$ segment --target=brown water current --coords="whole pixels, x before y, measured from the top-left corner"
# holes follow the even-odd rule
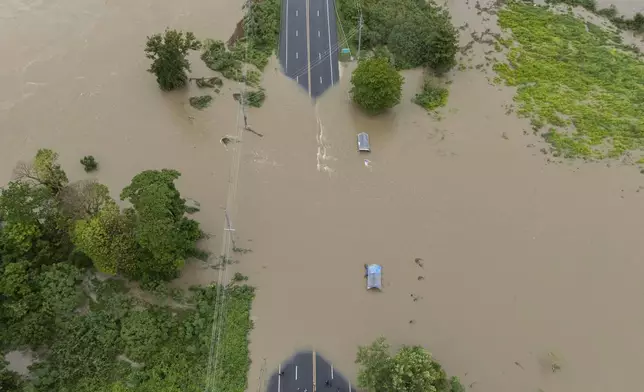
[[[195,216],[214,237],[205,246],[219,255],[230,181],[237,183],[232,218],[237,246],[250,249],[231,270],[245,273],[257,288],[251,346],[250,392],[258,390],[263,367],[269,372],[299,348],[315,348],[355,381],[355,348],[383,334],[393,344],[422,344],[474,392],[585,392],[639,389],[638,371],[644,364],[644,317],[639,300],[644,296],[641,219],[644,212],[644,178],[632,165],[555,161],[538,151],[544,146],[525,121],[510,113],[513,91],[489,84],[492,73],[483,57],[490,47],[476,42],[461,61],[473,68],[450,73],[450,100],[439,121],[410,101],[422,81],[421,71],[406,71],[402,103],[385,115],[370,118],[357,111],[346,98],[353,64],[343,65],[341,82],[315,103],[270,63],[262,81],[269,97],[261,109],[249,109],[249,124],[264,137],[245,132],[242,142],[223,147],[221,137],[236,134],[235,84],[228,81],[210,109],[198,113],[186,103],[198,90],[161,94],[142,54],[146,36],[170,27],[194,31],[197,36],[227,39],[241,16],[240,2],[73,0],[51,2],[14,0],[0,5],[0,83],[0,179],[6,183],[17,160],[30,158],[42,146],[58,151],[71,180],[86,177],[78,161],[84,155],[94,155],[101,166],[95,177],[109,186],[115,196],[142,169],[169,167],[183,172],[178,185],[184,196],[199,200],[203,209]],[[471,41],[471,34],[497,29],[494,15],[477,10],[473,1],[448,1],[456,26],[463,26],[461,46]],[[196,262],[186,268],[180,282],[184,285],[216,281],[218,272]],[[385,286],[382,293],[365,292],[364,263],[383,264]],[[356,133],[369,132],[373,152],[363,156],[356,151]],[[193,76],[209,75],[197,56],[193,57]],[[229,167],[236,153],[242,154],[239,172],[231,178]],[[554,374],[550,368],[554,354],[562,369]]]

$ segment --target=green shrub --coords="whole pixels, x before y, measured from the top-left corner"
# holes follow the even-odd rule
[[[447,89],[441,87],[437,87],[433,85],[430,81],[425,81],[423,87],[422,91],[413,98],[413,102],[424,108],[429,111],[431,111],[446,105],[449,93]]]
[[[98,166],[98,164],[93,156],[84,156],[80,161],[80,162],[84,167],[85,172],[91,172],[96,170]]]
[[[215,87],[219,88],[223,86],[223,82],[221,78],[217,77],[203,78],[204,77],[200,78],[196,78],[195,80],[196,84],[199,88],[215,88]]]
[[[195,108],[199,110],[200,110],[204,109],[210,105],[213,99],[212,96],[208,95],[201,95],[203,96],[198,96],[190,97],[189,100],[190,105]]]
[[[402,90],[403,78],[387,59],[378,57],[374,57],[360,61],[357,67],[353,72],[351,80],[352,86],[350,92],[355,103],[356,103],[369,113],[373,114],[377,114],[398,104],[400,101]]]

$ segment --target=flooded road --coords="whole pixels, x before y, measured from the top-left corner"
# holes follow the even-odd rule
[[[644,213],[643,176],[632,166],[549,162],[527,123],[507,113],[513,92],[487,83],[492,71],[474,68],[488,47],[477,44],[463,60],[473,68],[451,73],[450,98],[440,121],[409,102],[423,79],[419,71],[406,71],[403,103],[386,115],[370,119],[354,109],[346,97],[351,66],[341,66],[341,82],[313,104],[306,93],[278,71],[276,59],[267,67],[263,83],[269,97],[262,109],[249,109],[249,124],[264,137],[246,133],[242,144],[225,150],[219,138],[235,132],[236,107],[229,82],[208,111],[196,112],[186,102],[195,91],[160,93],[143,54],[144,38],[169,26],[194,31],[198,37],[228,38],[241,14],[240,2],[100,1],[59,0],[55,3],[14,1],[0,7],[0,51],[9,54],[0,66],[1,180],[8,180],[16,160],[29,158],[42,146],[58,151],[71,180],[85,177],[78,159],[91,153],[100,163],[96,177],[109,186],[114,196],[142,169],[172,167],[183,173],[178,186],[184,196],[199,200],[203,210],[195,216],[214,237],[206,244],[215,255],[220,249],[231,159],[236,148],[242,148],[234,224],[238,247],[251,249],[233,269],[247,275],[258,290],[253,310],[252,359],[248,390],[256,392],[262,367],[269,371],[299,348],[315,348],[353,379],[356,347],[384,334],[393,344],[423,344],[472,391],[507,392],[521,391],[580,392],[638,389],[637,371],[644,365],[644,315],[639,304],[644,293],[640,218]],[[480,14],[473,3],[449,1],[455,25],[465,25],[461,45],[496,23],[494,15]],[[383,264],[385,286],[382,293],[367,293],[363,276],[365,262]],[[186,284],[216,281],[216,272],[195,263],[187,268],[180,282]],[[363,156],[356,152],[356,133],[369,132],[373,153]],[[196,55],[193,60],[193,76],[208,75]],[[552,355],[556,356],[562,371],[551,372]]]

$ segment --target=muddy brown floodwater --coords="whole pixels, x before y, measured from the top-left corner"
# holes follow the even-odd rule
[[[387,114],[373,119],[358,113],[346,98],[351,65],[343,66],[342,81],[315,104],[270,63],[263,80],[269,96],[263,108],[249,110],[249,123],[263,138],[246,132],[242,143],[223,148],[221,137],[235,134],[236,105],[231,96],[237,86],[228,82],[210,109],[197,113],[186,102],[196,89],[163,95],[156,86],[142,52],[145,37],[168,26],[192,30],[200,37],[228,38],[241,15],[240,2],[192,1],[59,0],[55,2],[13,0],[0,5],[0,84],[0,180],[6,182],[16,161],[32,156],[39,147],[57,150],[71,179],[85,178],[78,160],[89,153],[100,162],[97,178],[108,185],[115,196],[141,169],[171,167],[184,173],[178,184],[184,196],[201,201],[200,223],[215,236],[206,245],[216,255],[219,251],[233,154],[242,153],[233,223],[238,247],[253,249],[232,268],[247,275],[258,290],[253,310],[252,357],[249,391],[257,391],[263,367],[269,372],[299,348],[315,348],[355,381],[355,347],[384,334],[392,344],[423,344],[473,391],[513,392],[517,391],[580,392],[639,389],[638,371],[644,364],[644,316],[640,304],[644,295],[641,218],[644,213],[643,177],[632,166],[552,162],[538,150],[543,146],[537,137],[525,134],[530,125],[507,112],[514,92],[487,83],[492,70],[479,64],[489,47],[477,43],[462,61],[473,69],[452,72],[449,103],[440,122],[409,102],[423,77],[419,71],[407,71],[402,104]],[[477,11],[474,1],[448,1],[456,25],[463,25],[461,45],[469,43],[470,33],[496,29],[495,16]],[[365,292],[364,263],[383,264],[385,285],[382,293]],[[186,269],[180,284],[207,283],[217,280],[216,271],[195,262]],[[358,155],[355,137],[358,131],[369,131],[373,153]],[[209,74],[194,56],[194,77]],[[553,354],[562,368],[554,374],[550,368]]]

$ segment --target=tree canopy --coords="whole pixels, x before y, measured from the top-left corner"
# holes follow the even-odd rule
[[[369,113],[376,114],[381,112],[396,105],[400,102],[404,78],[400,75],[387,59],[380,57],[375,57],[360,61],[357,67],[353,72],[351,80],[352,85],[351,94],[354,101]]]
[[[147,58],[152,60],[152,64],[147,71],[154,74],[161,89],[167,91],[176,89],[182,87],[187,83],[188,79],[186,72],[191,70],[189,61],[186,58],[190,50],[197,50],[201,47],[200,43],[192,32],[186,32],[185,34],[181,31],[166,29],[163,35],[158,33],[147,38],[145,53]]]
[[[419,0],[365,0],[359,3],[349,0],[338,0],[338,7],[344,23],[350,25],[358,25],[360,15],[363,14],[362,47],[367,49],[376,50],[386,45],[394,56],[394,66],[398,69],[404,69],[425,66],[429,67],[440,73],[450,69],[455,63],[455,57],[458,47],[458,35],[456,30],[453,26],[448,12],[431,1]],[[357,40],[357,36],[352,39]]]
[[[465,392],[457,377],[452,377],[448,379],[440,364],[433,359],[430,352],[419,346],[403,346],[392,356],[390,352],[390,347],[384,338],[379,338],[370,345],[359,347],[356,362],[360,367],[358,378],[359,386],[370,392]]]

